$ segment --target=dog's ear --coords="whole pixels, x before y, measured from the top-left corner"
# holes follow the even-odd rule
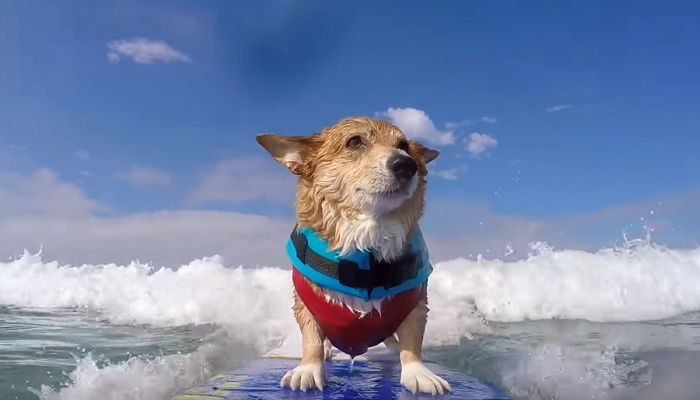
[[[409,141],[410,151],[411,154],[416,154],[421,161],[426,164],[433,160],[439,155],[439,151],[429,148],[417,142],[413,141]]]
[[[292,136],[292,137],[275,134],[259,134],[256,138],[257,142],[269,152],[272,158],[289,169],[294,175],[301,175],[303,172],[303,156],[311,141],[311,137],[301,136]]]

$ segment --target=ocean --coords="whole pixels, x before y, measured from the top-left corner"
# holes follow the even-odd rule
[[[528,257],[518,260],[503,258],[456,259],[437,263],[429,284],[430,315],[425,338],[425,357],[484,380],[492,381],[519,399],[666,399],[700,399],[700,248],[672,249],[640,239],[618,248],[607,248],[596,251],[556,250],[537,243]],[[176,392],[215,373],[240,365],[270,351],[298,351],[299,334],[291,313],[291,281],[289,268],[230,266],[218,257],[204,258],[176,268],[161,268],[134,262],[128,265],[64,265],[42,259],[41,254],[27,254],[0,265],[0,399],[166,399]]]

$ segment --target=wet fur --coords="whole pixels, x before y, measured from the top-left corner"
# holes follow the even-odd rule
[[[355,249],[375,251],[383,259],[390,260],[401,255],[406,238],[416,227],[424,206],[425,176],[428,170],[418,155],[428,150],[416,142],[409,142],[409,154],[414,156],[419,165],[417,186],[412,197],[406,200],[396,209],[384,215],[373,215],[371,211],[363,210],[356,205],[348,204],[346,199],[351,195],[342,183],[346,180],[363,179],[374,167],[372,160],[363,159],[361,154],[346,154],[345,143],[351,136],[362,133],[374,139],[375,144],[392,148],[404,137],[399,129],[385,121],[366,118],[352,118],[343,120],[321,132],[308,137],[308,145],[302,153],[296,200],[297,222],[300,227],[310,227],[329,243],[330,247],[346,253]],[[394,229],[386,229],[387,225]]]
[[[377,259],[391,261],[402,254],[408,237],[415,231],[423,211],[427,169],[426,164],[437,156],[437,152],[410,140],[406,150],[398,149],[400,143],[407,140],[400,129],[385,121],[364,117],[345,119],[319,133],[308,136],[284,137],[277,135],[259,135],[258,140],[275,159],[297,176],[296,219],[298,226],[311,228],[328,243],[330,248],[345,254],[358,250],[372,251]],[[390,345],[399,351],[402,365],[402,382],[409,390],[437,393],[449,388],[449,384],[437,382],[437,377],[425,368],[420,360],[421,347],[428,308],[424,300],[408,316],[397,332],[398,342],[392,337]],[[302,332],[303,355],[298,367],[286,374],[282,379],[281,385],[304,390],[323,387],[323,382],[317,382],[319,370],[323,372],[323,334],[307,308],[295,293],[293,310]],[[417,162],[418,170],[403,196],[378,196],[375,191],[386,187],[392,179],[386,167],[386,159],[397,152],[406,152]],[[314,290],[325,295],[329,302],[340,303],[362,315],[381,307],[381,301],[367,301],[313,285]],[[349,138],[360,135],[368,144],[360,150],[349,150],[347,144]]]

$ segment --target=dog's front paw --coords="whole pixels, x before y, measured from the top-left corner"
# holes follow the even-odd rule
[[[309,389],[316,389],[323,390],[325,375],[324,364],[321,362],[300,365],[289,371],[284,375],[280,382],[280,387],[288,387],[294,390],[299,390],[306,391]]]
[[[443,394],[447,391],[451,391],[452,389],[448,382],[436,375],[431,371],[420,361],[415,361],[402,366],[401,373],[401,384],[413,393],[420,392],[434,394]]]

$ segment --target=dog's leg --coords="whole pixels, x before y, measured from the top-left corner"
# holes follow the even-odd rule
[[[401,364],[401,384],[413,393],[420,392],[435,394],[442,394],[446,391],[452,391],[451,387],[448,382],[431,372],[423,363],[421,357],[421,351],[424,332],[427,319],[428,308],[426,302],[423,300],[416,306],[402,323],[397,330],[400,360]]]
[[[385,339],[383,343],[387,348],[389,350],[394,353],[398,354],[400,353],[400,349],[398,340],[396,339],[395,335],[392,335]]]
[[[280,385],[283,387],[289,387],[294,390],[300,389],[303,391],[316,388],[322,390],[324,385],[325,375],[324,359],[325,355],[324,342],[325,335],[307,308],[295,293],[293,310],[302,334],[302,357],[297,367],[287,372],[281,380]]]
[[[333,355],[332,344],[328,338],[327,337],[324,341],[324,361],[328,361],[332,360]]]

